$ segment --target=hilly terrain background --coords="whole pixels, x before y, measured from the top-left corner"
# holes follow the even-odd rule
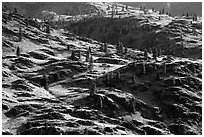
[[[74,10],[79,9],[80,6],[88,6],[84,10],[84,14],[74,13],[70,16],[53,14],[50,20],[33,19],[21,15],[20,11],[27,13],[21,6],[30,7],[20,3],[15,4],[19,6],[16,12],[8,6],[3,6],[2,11],[2,128],[2,134],[7,135],[202,135],[202,18],[191,16],[173,17],[150,9],[144,10],[137,8],[121,4],[97,2],[98,3],[72,3],[78,5]],[[32,13],[41,16],[37,6],[36,9],[32,8]],[[55,8],[56,12],[62,10],[53,5],[49,8]],[[47,11],[46,6],[42,4],[40,8]],[[35,5],[40,3],[29,3],[30,6]]]
[[[92,11],[94,11],[95,8],[94,7],[82,2],[76,3],[78,2],[66,2],[68,3],[60,2],[20,2],[5,3],[5,2],[2,4],[8,6],[11,10],[15,8],[15,7],[19,9],[19,13],[20,13],[26,16],[41,18],[41,13],[43,10],[47,10],[55,12],[58,14],[79,14],[80,12],[85,13]],[[190,14],[197,14],[198,16],[202,16],[202,3],[200,2],[122,2],[121,4],[127,5],[131,6],[136,7],[144,6],[149,9],[154,8],[157,10],[165,9],[165,11],[169,11],[173,16],[185,14],[188,12]]]

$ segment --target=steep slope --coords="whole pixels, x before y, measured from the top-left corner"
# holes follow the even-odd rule
[[[40,22],[28,20],[24,17],[15,13],[9,13],[8,9],[3,8],[2,29],[2,125],[2,134],[35,135],[46,135],[50,134],[55,135],[134,135],[146,135],[187,134],[202,134],[202,61],[197,59],[182,58],[166,55],[158,55],[156,60],[150,52],[146,57],[142,51],[125,48],[119,52],[116,45],[108,44],[84,37],[78,36],[68,31],[62,29],[58,29],[46,23],[39,27]]]
[[[125,10],[125,5],[120,4],[104,3],[90,3],[96,7],[101,10],[101,15],[95,17],[89,18],[76,22],[70,22],[70,24],[63,27],[81,36],[88,37],[97,40],[107,42],[114,44],[118,44],[118,41],[120,41],[125,45],[132,48],[142,50],[146,49],[150,51],[154,47],[156,47],[164,52],[164,54],[180,56],[181,57],[202,58],[202,28],[201,26],[202,22],[199,16],[196,22],[192,20],[192,16],[186,17],[172,17],[165,14],[159,14],[158,11],[153,11],[150,9],[140,10],[139,8],[129,7]]]

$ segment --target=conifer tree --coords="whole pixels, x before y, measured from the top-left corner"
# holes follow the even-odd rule
[[[110,82],[110,79],[109,74],[106,74],[106,82],[109,86]]]
[[[156,61],[157,59],[157,50],[154,46],[153,51],[153,57]]]
[[[122,6],[122,11],[124,11],[124,6]]]
[[[152,54],[152,48],[150,48],[149,51],[150,54]]]
[[[148,53],[146,49],[145,48],[144,55],[145,60],[148,60]]]
[[[166,63],[164,61],[164,74],[166,74]]]
[[[94,60],[93,62],[93,56],[91,55],[89,63],[89,68],[92,73],[93,68],[93,64]]]
[[[156,80],[161,80],[160,73],[158,72],[156,72]]]
[[[127,54],[128,50],[127,45],[125,45],[124,53]]]
[[[96,92],[96,82],[92,80],[91,79],[90,86],[90,96],[93,96]]]
[[[17,14],[17,8],[14,8],[14,12],[12,13]]]
[[[67,48],[68,53],[70,50],[70,45],[68,43]]]
[[[90,58],[90,54],[89,50],[87,50],[86,55],[86,62],[88,62]]]
[[[163,8],[162,10],[162,14],[166,13],[165,12]]]
[[[121,76],[119,71],[117,71],[117,79],[120,80]]]
[[[145,63],[143,63],[142,68],[143,66],[142,71],[143,72],[141,73],[146,74],[146,70]]]
[[[126,5],[126,10],[128,10],[128,5]]]
[[[43,73],[42,85],[46,91],[47,89],[48,91],[48,79],[45,73]]]
[[[74,50],[72,50],[71,57],[70,56],[71,60],[77,60],[76,55]]]
[[[20,26],[19,28],[19,32],[18,36],[19,42],[22,41],[22,30]]]
[[[134,73],[133,78],[133,82],[132,80],[134,86],[135,84],[136,86],[136,77]]]
[[[78,60],[81,60],[81,51],[78,51]]]
[[[187,11],[186,16],[187,18],[189,16]]]
[[[108,50],[107,43],[104,43],[104,51],[106,54]]]
[[[160,47],[158,50],[158,56],[161,56],[162,55],[162,51]]]
[[[16,52],[16,55],[19,56],[20,56],[20,49],[18,45]]]
[[[89,46],[88,50],[91,54],[92,52],[91,47]]]
[[[195,12],[194,17],[194,21],[197,21],[197,16]]]
[[[50,31],[50,26],[48,24],[46,28],[46,33],[48,33],[49,35]]]

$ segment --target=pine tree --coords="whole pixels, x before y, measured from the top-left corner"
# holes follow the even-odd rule
[[[88,50],[91,54],[92,52],[91,47],[89,46]]]
[[[152,54],[152,48],[150,48],[149,51],[150,54]]]
[[[136,77],[137,76],[133,75],[133,82],[132,80],[134,86],[135,84],[136,86]]]
[[[48,79],[45,73],[43,73],[43,76],[42,85],[46,91],[47,89],[48,91]]]
[[[158,72],[156,72],[156,80],[161,80],[160,73]]]
[[[20,49],[18,45],[16,52],[16,55],[19,56],[20,56]]]
[[[126,5],[126,10],[128,10],[128,5]]]
[[[162,14],[166,13],[165,12],[164,8],[163,10],[162,8]]]
[[[75,53],[75,51],[73,49],[72,52],[70,59],[71,57],[71,60],[77,60]]]
[[[90,96],[93,96],[96,92],[96,82],[92,80],[90,83]]]
[[[48,33],[49,35],[50,31],[50,26],[48,24],[46,28],[46,33]]]
[[[110,82],[110,79],[109,74],[106,74],[106,82],[109,86]]]
[[[20,43],[22,40],[22,30],[20,26],[19,28],[19,32],[18,37]]]
[[[182,17],[186,15],[184,14],[183,12]]]
[[[91,55],[89,63],[89,68],[92,73],[93,70],[93,64],[94,60],[93,62],[93,56]]]
[[[68,53],[70,50],[70,45],[68,43],[67,48]]]
[[[144,55],[145,60],[148,60],[148,53],[146,49],[145,48]]]
[[[117,71],[117,79],[120,80],[121,76],[119,71]]]
[[[164,61],[164,74],[166,74],[166,63]]]
[[[160,47],[158,50],[158,56],[162,56],[162,51]]]
[[[127,54],[128,50],[127,46],[125,45],[124,53]]]
[[[25,20],[26,24],[26,27],[30,26],[29,25],[29,20],[27,19]]]
[[[141,12],[142,10],[142,6],[141,5],[139,9],[140,9]]]
[[[81,60],[81,51],[78,51],[78,60]]]
[[[122,11],[124,11],[124,6],[122,6]]]
[[[197,21],[197,16],[195,12],[194,17],[194,21]]]
[[[157,59],[157,50],[154,46],[153,51],[153,57],[156,61]]]
[[[143,69],[142,67],[142,73],[145,74],[146,74],[146,70],[145,63],[142,64]]]
[[[86,62],[88,62],[90,58],[90,52],[91,51],[87,50],[86,55]]]
[[[110,10],[110,6],[108,4],[108,8],[105,10]]]
[[[187,18],[189,16],[187,11],[186,16]]]
[[[120,53],[123,53],[123,45],[120,41],[120,45],[119,47],[120,49],[119,48]]]
[[[152,8],[152,12],[156,11],[154,10],[156,9]]]
[[[14,8],[14,12],[12,13],[17,14],[17,8]]]
[[[108,50],[107,43],[104,43],[104,51],[106,54]]]

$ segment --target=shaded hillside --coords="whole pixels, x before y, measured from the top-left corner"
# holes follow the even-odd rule
[[[146,49],[150,52],[153,47],[160,48],[164,54],[172,55],[181,57],[202,58],[202,33],[201,18],[197,17],[196,21],[193,20],[193,16],[186,17],[184,16],[180,18],[175,18],[165,14],[160,14],[156,11],[152,12],[150,9],[142,10],[135,8],[131,8],[128,10],[123,10],[121,5],[118,5],[117,10],[117,14],[112,15],[112,11],[110,7],[102,17],[97,17],[87,18],[83,20],[73,23],[68,21],[67,23],[68,25],[65,24],[64,28],[68,29],[78,35],[88,37],[97,40],[111,43],[112,44],[118,44],[118,41],[121,41],[125,46],[133,48],[142,50]],[[97,4],[103,8],[100,9],[108,9],[109,5],[101,4],[102,5]]]

